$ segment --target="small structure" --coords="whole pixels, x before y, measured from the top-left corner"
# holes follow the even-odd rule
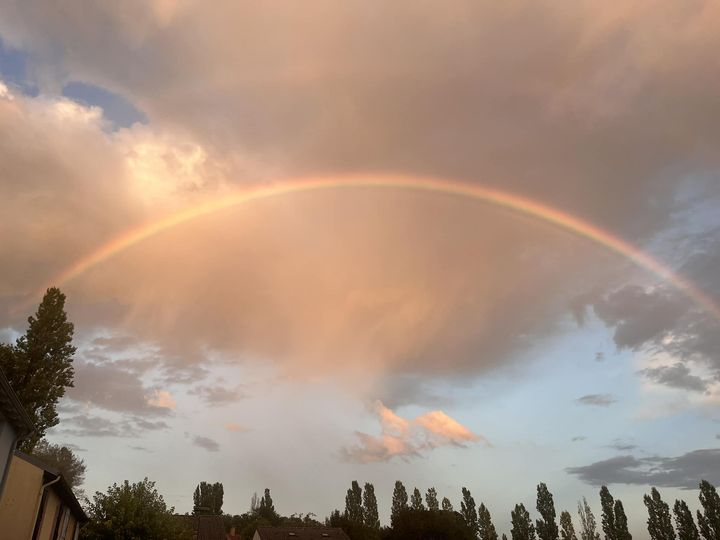
[[[42,540],[74,540],[78,538],[80,527],[89,520],[68,484],[59,472],[47,466],[35,457],[16,451],[12,458],[7,479],[5,493],[0,503],[0,529],[3,538]]]
[[[320,527],[259,527],[253,536],[253,540],[325,540],[329,539],[334,540],[350,540],[346,533],[340,528]]]
[[[17,396],[10,386],[1,369],[0,372],[0,496],[1,501],[13,454],[19,441],[33,432],[34,428],[32,421],[22,406]]]

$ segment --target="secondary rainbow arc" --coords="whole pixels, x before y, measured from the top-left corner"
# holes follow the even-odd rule
[[[439,193],[467,198],[505,208],[537,218],[595,242],[630,260],[638,266],[652,273],[681,290],[698,305],[720,321],[720,307],[692,283],[662,263],[628,242],[590,223],[568,213],[517,194],[479,185],[444,179],[390,175],[358,175],[354,176],[306,178],[288,180],[241,189],[133,228],[114,238],[76,262],[50,281],[50,285],[61,285],[77,277],[88,270],[138,243],[174,227],[222,210],[260,200],[302,192],[356,188],[401,189]]]

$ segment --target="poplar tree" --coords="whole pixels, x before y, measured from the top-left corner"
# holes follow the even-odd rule
[[[511,514],[511,521],[512,525],[511,534],[512,540],[535,540],[535,530],[528,512],[523,504],[517,504]]]
[[[375,493],[373,483],[365,483],[363,494],[363,504],[362,508],[364,521],[365,525],[374,529],[379,529],[380,527],[377,499]]]
[[[578,513],[580,520],[580,536],[581,540],[600,540],[600,536],[598,532],[595,517],[586,499],[584,496],[582,502],[578,501]]]
[[[601,486],[600,495],[602,511],[602,527],[605,534],[605,540],[621,540],[617,537],[616,530],[614,504],[614,500],[606,486]]]
[[[560,517],[560,538],[563,540],[577,540],[576,534],[575,532],[570,513],[566,511],[562,511]]]
[[[614,509],[615,527],[617,540],[632,540],[632,536],[629,531],[628,526],[627,519],[622,502],[619,499],[615,501]]]
[[[700,540],[699,533],[694,521],[693,516],[684,500],[676,500],[673,509],[674,510],[675,522],[677,530],[678,540]]]
[[[476,505],[471,493],[467,488],[463,487],[462,489],[461,514],[468,527],[476,536],[478,531],[478,523],[477,518]]]
[[[536,526],[537,534],[540,540],[558,540],[559,531],[556,521],[556,514],[553,497],[547,488],[546,484],[540,483],[537,487],[537,501],[536,508],[543,519],[536,520]]]
[[[421,493],[418,488],[414,488],[413,494],[410,499],[410,505],[413,510],[421,511],[425,509],[423,504],[422,497]]]
[[[669,506],[662,499],[660,494],[657,489],[653,487],[650,495],[645,494],[643,498],[645,506],[647,507],[648,513],[647,527],[651,540],[675,540],[676,536],[672,524]]]
[[[362,491],[357,481],[353,480],[351,486],[347,491],[345,502],[345,517],[352,522],[357,523],[363,523],[362,495]]]
[[[425,497],[428,509],[432,511],[436,511],[439,510],[439,506],[436,489],[432,487],[427,490]]]
[[[702,535],[705,540],[720,540],[720,497],[717,492],[715,486],[703,479],[699,484],[700,492],[699,498],[704,511],[697,510],[698,527]]]
[[[222,483],[218,482],[212,484],[202,481],[196,488],[193,495],[193,514],[201,514],[220,515],[222,511],[224,492]]]
[[[396,481],[393,493],[391,513],[391,523],[394,524],[400,513],[404,510],[408,508],[408,496],[405,488],[401,481]]]
[[[34,316],[28,317],[28,328],[25,334],[18,339],[14,345],[0,344],[0,366],[24,408],[33,421],[35,432],[20,445],[23,451],[30,453],[49,428],[58,424],[57,403],[64,396],[66,387],[73,387],[74,370],[72,364],[76,349],[72,344],[74,325],[68,321],[64,309],[66,297],[58,288],[48,288]]]
[[[442,502],[442,510],[445,511],[453,512],[455,510],[454,509],[451,502],[450,501],[447,497],[443,497]]]
[[[490,512],[482,502],[478,509],[478,536],[480,540],[498,540],[498,535],[492,521]]]

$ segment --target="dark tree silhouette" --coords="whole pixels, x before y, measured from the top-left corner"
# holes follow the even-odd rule
[[[583,497],[582,502],[578,501],[578,513],[580,520],[580,536],[581,540],[600,540],[600,536],[598,532],[595,517],[585,497]]]
[[[517,504],[511,514],[511,521],[512,525],[511,534],[512,540],[534,540],[536,537],[534,527],[528,511],[526,509],[523,504]]]
[[[478,509],[478,536],[480,540],[498,540],[498,535],[492,522],[491,515],[484,503],[481,503]]]
[[[675,520],[677,531],[678,540],[701,540],[691,512],[684,500],[676,500],[673,508],[674,512]]]
[[[653,487],[650,495],[644,495],[644,503],[648,511],[647,527],[651,540],[675,540],[676,536],[672,525],[672,521],[670,511],[668,504],[663,501],[658,490]]]
[[[365,525],[374,529],[379,529],[380,526],[376,494],[372,483],[365,483],[363,494],[363,517]]]
[[[602,511],[602,527],[605,534],[605,540],[620,540],[617,536],[616,530],[614,504],[614,500],[607,487],[602,485],[600,492],[600,495]]]
[[[717,492],[715,487],[708,481],[702,480],[699,485],[700,491],[699,499],[704,511],[697,510],[698,527],[702,536],[706,540],[720,540],[720,497]]]
[[[558,540],[558,527],[556,521],[556,514],[553,497],[547,488],[546,484],[540,483],[537,487],[537,503],[536,508],[540,514],[542,519],[536,520],[536,528],[537,534],[540,540]]]
[[[35,315],[28,318],[28,328],[24,336],[20,337],[14,345],[0,344],[0,365],[14,391],[16,392],[24,408],[34,422],[35,432],[20,445],[23,451],[30,453],[49,428],[58,424],[57,403],[64,396],[66,387],[73,387],[74,370],[72,366],[73,356],[76,350],[72,343],[74,328],[72,323],[68,322],[64,309],[66,297],[58,288],[49,288],[45,294]]]
[[[425,510],[406,509],[399,510],[392,528],[385,533],[384,540],[475,540],[475,534],[468,528],[460,514],[452,512],[432,512]]]
[[[410,499],[410,505],[413,510],[423,510],[425,509],[423,504],[422,497],[421,493],[418,488],[414,488],[413,494]]]
[[[462,489],[461,514],[467,525],[474,534],[477,535],[478,529],[478,521],[475,501],[470,492],[467,488],[463,487]]]
[[[443,497],[442,502],[442,510],[451,512],[454,511],[452,504],[448,498],[447,497]]]
[[[562,511],[560,517],[560,538],[563,540],[577,540],[577,539],[572,520],[570,513],[566,511]]]
[[[408,496],[405,488],[401,481],[396,481],[393,493],[391,513],[391,522],[394,527],[395,520],[400,511],[408,508]]]
[[[193,495],[193,514],[202,514],[221,515],[223,502],[224,493],[223,484],[218,482],[213,484],[202,481],[196,488]]]
[[[353,480],[350,489],[348,489],[345,501],[345,516],[351,521],[357,523],[364,523],[362,504],[362,491],[357,481]]]
[[[75,492],[84,482],[86,467],[83,460],[79,459],[71,450],[64,446],[50,443],[44,439],[39,441],[33,450],[32,454],[47,465],[58,470]]]
[[[274,505],[269,488],[265,488],[263,497],[260,499],[257,514],[261,518],[273,525],[277,525],[280,521],[280,517],[275,510]]]
[[[428,509],[432,511],[436,511],[439,510],[439,504],[437,496],[437,492],[434,487],[430,487],[427,491],[425,497]]]

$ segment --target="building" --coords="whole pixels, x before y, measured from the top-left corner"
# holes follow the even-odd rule
[[[328,539],[337,540],[350,540],[346,533],[340,528],[320,527],[259,527],[253,536],[253,540],[324,540]]]
[[[0,529],[3,538],[22,540],[77,540],[80,528],[88,519],[70,487],[59,472],[47,466],[35,457],[16,451],[12,457],[3,497],[0,501]]]
[[[10,386],[4,374],[0,371],[0,475],[0,501],[2,498],[14,451],[21,440],[31,434],[34,429],[32,421],[23,408],[17,396]]]

